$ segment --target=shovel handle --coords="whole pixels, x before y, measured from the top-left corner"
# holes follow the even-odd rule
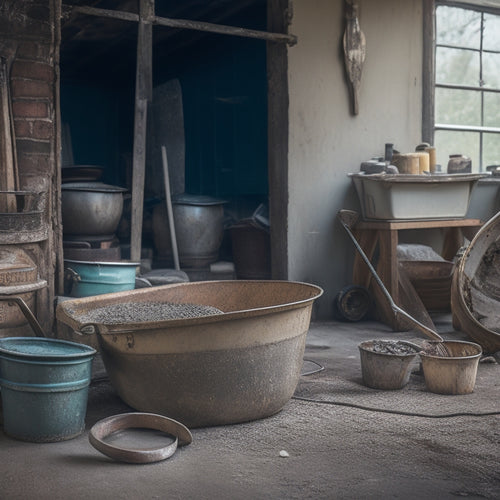
[[[351,231],[351,227],[356,223],[358,216],[356,212],[349,210],[340,210],[336,215],[345,229],[362,258],[388,301],[392,310],[395,315],[399,314],[404,317],[425,335],[435,340],[443,341],[443,338],[436,332],[421,323],[395,304],[394,300],[388,291],[365,253]]]
[[[12,302],[16,303],[23,313],[26,319],[30,325],[37,337],[45,337],[45,334],[38,321],[24,300],[20,297],[16,296],[0,295],[0,301]]]

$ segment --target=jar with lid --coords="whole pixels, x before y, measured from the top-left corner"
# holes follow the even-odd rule
[[[449,155],[449,159],[447,167],[447,174],[471,173],[472,167],[470,158],[465,156],[461,154],[453,154]]]

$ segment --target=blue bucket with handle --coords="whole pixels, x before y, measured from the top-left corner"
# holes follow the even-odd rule
[[[86,345],[57,339],[34,337],[8,337],[0,339],[0,383],[3,411],[3,427],[6,434],[17,439],[34,442],[52,442],[71,439],[81,434],[85,427],[88,393],[91,377],[92,361],[96,352],[93,348]]]
[[[141,264],[138,262],[130,262],[126,261],[114,262],[106,262],[80,261],[65,259],[65,293],[70,296],[79,298],[109,293],[131,290],[135,288],[136,268]]]

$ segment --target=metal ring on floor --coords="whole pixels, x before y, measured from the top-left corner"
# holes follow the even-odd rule
[[[183,424],[167,417],[151,413],[133,412],[111,416],[97,422],[89,431],[89,442],[96,449],[105,455],[116,460],[131,463],[148,463],[160,461],[168,458],[174,454],[178,445],[183,446],[192,443],[192,434]],[[148,450],[127,448],[114,445],[104,441],[111,434],[133,428],[150,429],[161,431],[173,437],[175,441],[162,448]]]

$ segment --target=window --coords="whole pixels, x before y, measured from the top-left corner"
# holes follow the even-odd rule
[[[436,27],[435,35],[434,130],[434,142],[438,155],[438,161],[445,172],[449,154],[461,153],[472,158],[472,172],[484,172],[488,165],[500,164],[500,9],[484,8],[468,6],[448,5],[440,1],[436,7],[435,17]]]

